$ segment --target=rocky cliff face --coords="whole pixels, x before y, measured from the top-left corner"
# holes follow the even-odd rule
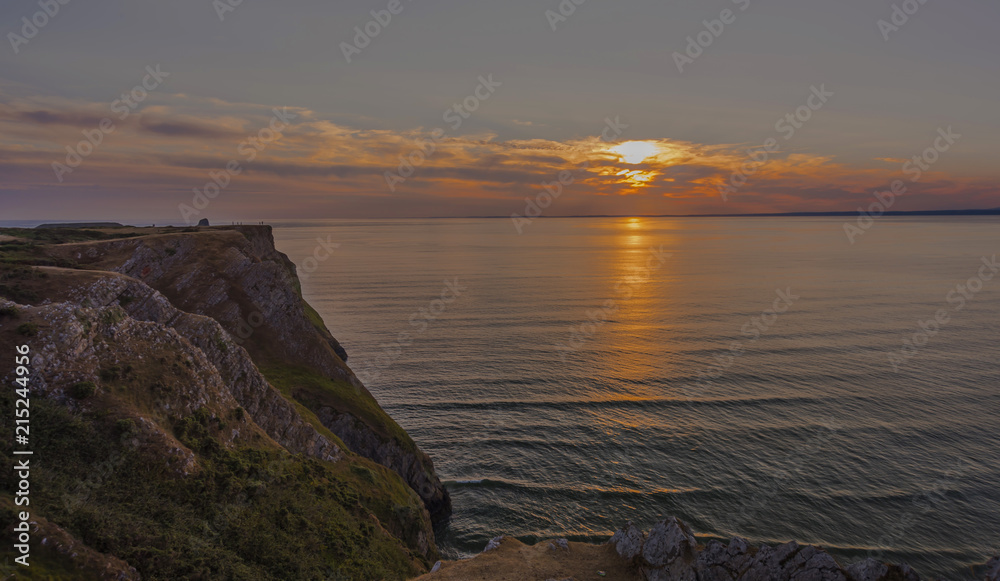
[[[450,497],[434,470],[432,461],[383,410],[346,364],[347,355],[316,313],[302,299],[294,265],[274,247],[270,226],[240,226],[217,228],[195,232],[60,245],[50,250],[53,256],[91,268],[112,270],[140,281],[159,292],[179,310],[211,318],[260,365],[264,377],[304,405],[351,450],[397,472],[421,498],[435,521],[446,518],[451,512]]]
[[[450,512],[450,502],[429,460],[379,406],[343,361],[347,355],[299,294],[293,266],[273,246],[268,227],[166,234],[56,245],[23,244],[7,257],[72,267],[0,267],[0,345],[31,345],[31,398],[40,436],[33,527],[50,556],[41,570],[57,579],[84,573],[95,578],[287,578],[403,578],[425,570],[436,557],[429,507],[440,517]],[[0,494],[0,530],[13,525],[13,498]],[[0,490],[12,490],[9,452],[5,454]],[[12,359],[0,361],[0,378],[8,384],[14,380]],[[12,400],[4,394],[0,406],[12,417]]]

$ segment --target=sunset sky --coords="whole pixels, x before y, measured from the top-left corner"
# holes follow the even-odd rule
[[[854,210],[898,179],[908,186],[893,211],[1000,207],[1000,114],[996,102],[1000,91],[1000,3],[984,0],[798,2],[791,0],[582,1],[354,0],[289,2],[186,0],[176,1],[68,0],[50,17],[36,0],[4,0],[0,7],[0,207],[2,220],[101,219],[182,224],[186,218],[241,219],[459,216],[524,214],[526,201],[563,174],[565,184],[544,215],[729,213]],[[764,161],[746,166],[748,150],[770,139],[777,145]],[[225,185],[200,209],[194,192],[212,181]],[[742,166],[753,171],[724,197],[719,192]],[[122,97],[145,82],[141,102]],[[926,169],[903,166],[916,155]],[[354,28],[378,32],[367,39]],[[400,157],[415,161],[411,173]]]

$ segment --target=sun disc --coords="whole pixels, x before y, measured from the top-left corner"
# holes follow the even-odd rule
[[[610,151],[622,157],[625,162],[631,164],[638,164],[659,153],[659,148],[656,143],[645,141],[629,141],[616,146],[610,149]]]

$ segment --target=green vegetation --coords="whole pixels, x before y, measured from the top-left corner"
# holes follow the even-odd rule
[[[44,249],[44,245],[31,241],[11,241],[7,242],[0,242],[0,264],[5,265],[61,266],[71,268],[76,267],[76,262],[68,259],[61,259],[48,256]]]
[[[113,365],[99,369],[99,375],[103,381],[114,381],[120,379],[122,376],[122,368],[117,365]]]
[[[93,395],[96,391],[96,385],[90,381],[82,381],[84,382],[79,382],[73,385],[70,390],[70,395],[75,399],[81,400],[86,399]]]
[[[105,311],[101,315],[101,320],[104,324],[111,325],[116,324],[126,318],[125,312],[121,309],[116,307]]]
[[[124,437],[130,437],[136,435],[139,430],[133,419],[128,418],[116,420],[115,427],[117,433]]]
[[[345,381],[334,381],[311,369],[289,365],[265,364],[258,367],[269,382],[289,398],[304,405],[311,410],[318,410],[327,407],[343,412],[349,413],[363,421],[384,438],[397,440],[403,449],[416,453],[417,447],[410,437],[378,404],[371,395]]]
[[[39,299],[38,293],[29,286],[31,282],[37,279],[44,279],[48,277],[47,273],[41,272],[37,269],[26,266],[12,266],[2,262],[3,256],[0,252],[0,296],[19,303],[33,303]]]
[[[43,244],[61,244],[73,242],[82,242],[96,240],[105,240],[137,236],[133,233],[111,233],[93,229],[59,228],[0,228],[0,235],[5,235]]]
[[[309,303],[302,299],[302,305],[306,316],[310,323],[323,335],[329,333],[321,317]]]
[[[25,323],[18,326],[16,330],[20,335],[31,337],[36,335],[39,328],[37,324],[33,323]]]
[[[76,414],[46,399],[32,401],[33,427],[38,430],[32,464],[32,512],[56,522],[89,548],[124,559],[147,580],[199,579],[280,580],[372,579],[401,580],[418,574],[427,561],[405,547],[385,530],[414,544],[422,525],[420,503],[403,482],[382,467],[358,458],[333,464],[278,451],[247,448],[231,450],[220,445],[216,421],[204,410],[176,422],[175,436],[196,452],[198,470],[183,477],[162,452],[134,442],[133,420],[90,414]],[[15,484],[9,442],[0,440],[0,529],[14,522],[11,500]],[[66,566],[62,558],[40,546],[33,551],[33,570],[39,579],[97,578]],[[0,415],[13,416],[13,397],[9,391],[0,395]]]
[[[18,317],[20,313],[20,309],[15,306],[9,306],[0,308],[0,317],[9,317],[14,318]]]
[[[73,260],[49,256],[44,247],[48,245],[136,237],[137,233],[109,232],[92,229],[58,228],[44,229],[0,228],[0,237],[6,236],[15,237],[16,240],[0,241],[0,265],[21,265],[54,266],[68,268],[77,268],[78,264]]]

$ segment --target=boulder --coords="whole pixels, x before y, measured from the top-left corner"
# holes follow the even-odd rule
[[[548,548],[551,550],[559,550],[559,549],[567,551],[569,550],[568,540],[564,538],[560,538],[549,543]]]
[[[617,553],[624,559],[628,561],[633,561],[642,553],[645,540],[645,533],[629,520],[624,527],[615,532],[609,543],[615,546]]]
[[[869,558],[865,560],[851,565],[846,570],[847,574],[855,581],[882,581],[887,576],[889,569],[887,565],[878,561],[873,558]]]
[[[663,567],[674,562],[677,558],[682,557],[688,558],[693,557],[697,543],[691,530],[683,523],[674,517],[669,518],[656,524],[651,530],[645,542],[642,553],[644,562],[651,567]]]
[[[751,559],[747,554],[748,545],[744,539],[733,539],[728,547],[717,540],[711,540],[699,554],[695,568],[699,581],[731,581],[737,577],[739,573],[745,569],[746,565]]]
[[[1000,581],[1000,557],[995,557],[989,561],[986,566],[987,570],[986,577],[986,581]]]

